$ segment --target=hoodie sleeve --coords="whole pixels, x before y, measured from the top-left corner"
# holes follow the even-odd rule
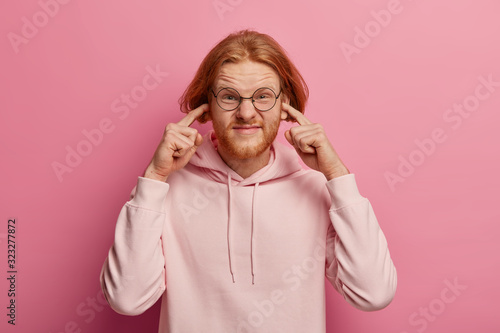
[[[165,263],[161,241],[165,217],[165,199],[170,185],[155,180],[139,177],[137,184],[131,195],[131,199],[122,208],[117,221],[115,232],[114,242],[104,263],[100,277],[101,287],[109,304],[116,312],[127,315],[137,315],[143,313],[157,301],[163,293],[166,285],[165,276]]]
[[[392,300],[395,294],[397,282],[397,275],[395,267],[391,259],[386,239],[378,223],[371,205],[369,201],[360,195],[355,181],[354,174],[350,174],[327,181],[327,188],[332,201],[329,213],[331,222],[327,234],[326,277],[340,294],[352,305],[360,310],[369,311],[379,310],[387,306]]]

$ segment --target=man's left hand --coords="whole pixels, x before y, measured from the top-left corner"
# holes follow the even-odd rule
[[[328,180],[348,174],[350,172],[340,159],[327,137],[323,127],[319,124],[313,123],[308,119],[299,111],[295,109],[288,104],[282,102],[282,110],[289,114],[299,125],[291,128],[285,132],[285,136],[288,142],[294,147],[304,163],[309,167],[315,170],[322,172]]]

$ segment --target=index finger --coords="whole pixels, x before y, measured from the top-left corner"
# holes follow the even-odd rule
[[[299,125],[305,125],[312,124],[312,122],[308,119],[299,111],[294,108],[288,104],[283,102],[282,105],[282,110],[283,110],[288,113],[291,117],[299,123]]]
[[[206,112],[210,109],[208,104],[202,104],[202,105],[195,109],[194,109],[187,113],[187,115],[177,123],[179,125],[188,127],[192,125],[195,120],[199,117],[205,112]]]

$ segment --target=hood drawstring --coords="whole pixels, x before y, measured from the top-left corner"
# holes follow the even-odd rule
[[[231,177],[229,173],[228,174],[227,184],[228,188],[228,211],[227,232],[227,236],[226,234],[227,239],[228,259],[229,269],[233,283],[235,283],[234,274],[232,270],[231,250],[230,241],[230,233],[231,211]],[[254,189],[252,199],[251,229],[250,238],[250,258],[252,281],[252,286],[254,283],[254,267],[253,244],[254,219],[256,215],[256,197],[257,189],[260,183],[254,183]]]
[[[256,213],[256,206],[255,202],[257,189],[259,185],[259,183],[254,184],[254,188],[252,200],[252,210],[251,225],[251,229],[250,250],[251,269],[252,279],[252,286],[254,283],[254,273],[253,252],[253,236],[254,224],[254,220]]]
[[[234,275],[232,269],[231,255],[230,242],[230,231],[231,209],[231,178],[229,172],[228,174],[227,173],[228,177],[227,183],[228,189],[228,211],[227,232],[227,239],[228,253],[229,269],[232,279],[233,283],[235,283]]]

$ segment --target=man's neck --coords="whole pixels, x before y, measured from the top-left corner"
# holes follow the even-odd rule
[[[253,158],[243,159],[236,159],[226,152],[220,149],[219,148],[218,152],[224,162],[234,171],[243,178],[247,178],[256,172],[264,167],[269,163],[270,157],[270,148],[269,148],[258,156]]]

